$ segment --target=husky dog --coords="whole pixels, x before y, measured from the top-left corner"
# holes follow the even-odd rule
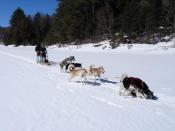
[[[73,56],[71,56],[65,59],[61,62],[60,63],[60,67],[62,72],[63,72],[63,68],[68,64],[73,63],[71,62],[75,61],[75,57]]]
[[[70,70],[70,76],[69,80],[71,83],[71,80],[75,77],[80,77],[81,78],[81,82],[82,84],[82,80],[83,78],[85,83],[87,79],[86,78],[88,71],[84,68],[79,68],[71,67]]]
[[[146,84],[145,82],[138,78],[130,77],[129,78],[127,74],[123,74],[120,79],[120,84],[119,95],[130,95],[143,98],[148,99],[153,99],[156,97],[153,94],[153,93]]]
[[[99,80],[102,73],[103,75],[105,72],[104,68],[102,67],[104,66],[100,66],[98,67],[94,65],[91,65],[89,69],[89,75],[96,77],[95,78],[95,83],[96,81],[97,76]]]

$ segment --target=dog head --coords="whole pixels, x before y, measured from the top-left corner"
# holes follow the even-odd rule
[[[126,74],[122,74],[120,78],[120,82],[123,82],[124,79],[128,77],[128,75]]]
[[[75,57],[73,55],[72,60],[73,61],[75,61]]]
[[[75,61],[75,57],[73,56],[71,56],[67,58],[71,61]]]

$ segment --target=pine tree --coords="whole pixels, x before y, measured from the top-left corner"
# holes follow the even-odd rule
[[[158,30],[159,26],[163,25],[162,24],[162,20],[163,22],[162,17],[162,13],[163,15],[162,8],[162,1],[158,0],[148,0],[148,1],[150,4],[150,9],[149,9],[146,17],[145,26],[147,32],[156,32]]]
[[[12,35],[10,31],[10,28],[7,28],[4,33],[3,41],[5,45],[9,45],[13,44]]]
[[[37,12],[34,17],[33,28],[34,26],[34,42],[35,44],[39,44],[43,43],[47,35],[47,34],[49,31],[51,27],[51,22],[50,17],[47,13],[45,16],[44,14],[39,14],[41,13]]]
[[[26,42],[26,36],[27,38],[26,30],[27,26],[26,17],[23,10],[19,8],[17,8],[13,13],[13,14],[10,21],[10,30],[13,43],[17,46],[21,44],[25,44]]]
[[[37,12],[34,17],[34,23],[33,21],[34,25],[33,23],[34,29],[34,36],[35,34],[34,43],[36,44],[40,44],[41,42],[41,14],[38,12]]]
[[[0,26],[0,42],[2,42],[4,35],[4,28]]]
[[[175,1],[173,0],[166,0],[165,2],[165,0],[163,1],[167,4],[164,4],[164,13],[165,17],[164,15],[166,23],[168,27],[172,27],[175,28]]]
[[[36,44],[34,42],[35,36],[34,27],[33,20],[31,15],[28,15],[27,18],[27,28],[26,32],[27,36],[26,41],[27,39],[28,44],[32,45]]]

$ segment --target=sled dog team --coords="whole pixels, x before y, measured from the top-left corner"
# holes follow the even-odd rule
[[[83,68],[81,63],[73,63],[74,60],[75,62],[75,57],[73,56],[71,56],[65,59],[61,62],[60,63],[61,72],[69,72],[70,74],[70,76],[69,81],[70,81],[75,77],[80,77],[81,79],[81,83],[83,83],[83,78],[85,83],[86,83],[88,74],[90,76],[94,76],[95,80],[96,83],[96,80],[97,76],[99,80],[102,73],[103,75],[105,72],[104,68],[101,66],[97,67],[96,65],[91,65],[89,69],[90,70],[88,70],[84,68]]]
[[[103,66],[100,66],[92,65],[87,69],[83,68],[81,63],[74,63],[75,59],[75,57],[74,56],[70,56],[59,63],[61,71],[62,72],[69,72],[70,74],[69,82],[70,80],[70,83],[72,79],[76,77],[80,77],[82,85],[83,83],[83,79],[85,84],[87,81],[87,76],[93,76],[95,80],[95,83],[97,78],[100,79],[101,75],[105,73]],[[129,78],[127,74],[122,74],[120,78],[119,85],[119,95],[126,96],[130,96],[139,97],[147,99],[155,99],[158,98],[154,96],[152,91],[149,88],[145,82],[138,78],[130,77]],[[39,45],[35,47],[35,49],[37,57],[37,63],[43,63],[49,65],[48,56],[46,48],[43,46],[42,46]]]
[[[73,56],[71,56],[65,59],[61,62],[60,61],[60,66],[62,73],[63,71],[71,73],[70,74],[70,78],[69,79],[70,83],[71,81],[74,77],[80,77],[81,81],[82,84],[84,79],[85,84],[87,80],[87,76],[93,76],[95,79],[95,83],[97,78],[100,79],[101,75],[105,73],[103,66],[100,66],[92,65],[87,69],[83,68],[81,63],[73,63],[74,60],[75,62],[75,57]],[[119,91],[119,95],[126,96],[130,96],[139,97],[147,99],[156,99],[156,98],[153,94],[153,93],[149,88],[145,82],[138,78],[130,77],[129,78],[127,74],[122,74],[120,78],[119,87],[120,85]]]

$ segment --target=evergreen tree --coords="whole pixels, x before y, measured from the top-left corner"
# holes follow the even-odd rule
[[[169,26],[167,27],[171,27],[175,28],[175,1],[173,0],[164,0],[164,11],[163,9],[164,13],[165,21],[165,25]]]
[[[0,26],[0,42],[2,42],[4,37],[4,32],[5,34],[4,29],[4,28]]]
[[[50,23],[50,27],[48,31],[44,40],[44,43],[47,45],[51,45],[57,43],[57,38],[54,31],[54,27],[53,29],[54,26],[53,26],[55,18],[55,15],[51,15],[53,16],[50,16],[49,20],[50,18],[50,22],[48,23]]]
[[[162,20],[163,22],[162,17],[163,14],[162,9],[162,1],[158,0],[148,0],[148,1],[150,4],[150,10],[148,10],[148,11],[145,24],[145,28],[147,32],[156,32],[158,30],[159,26],[163,25],[162,24]]]
[[[42,41],[43,43],[45,38],[46,38],[47,34],[49,31],[51,27],[51,22],[50,17],[47,13],[45,16],[44,14],[41,18],[41,35],[42,39],[41,37]]]
[[[34,17],[34,23],[33,21],[34,25],[33,23],[34,31],[34,42],[35,44],[39,44],[43,42],[45,41],[43,40],[47,37],[46,36],[50,29],[51,25],[50,17],[49,15],[45,15],[41,14],[38,12],[37,12]]]
[[[7,28],[4,33],[3,41],[5,45],[9,45],[13,44],[12,35],[10,31],[10,28]]]
[[[18,46],[18,45],[23,44],[27,43],[26,42],[26,36],[27,38],[26,30],[27,26],[26,17],[23,10],[19,8],[17,8],[13,13],[13,14],[10,21],[10,30],[13,43]]]
[[[27,27],[26,31],[27,37],[26,39],[27,41],[30,45],[34,45],[35,44],[34,41],[36,37],[35,36],[34,27],[33,20],[31,15],[28,15],[27,18]]]
[[[41,14],[38,12],[37,12],[34,17],[34,23],[33,21],[34,25],[34,32],[35,36],[34,41],[35,44],[40,44],[42,42],[41,37]]]

